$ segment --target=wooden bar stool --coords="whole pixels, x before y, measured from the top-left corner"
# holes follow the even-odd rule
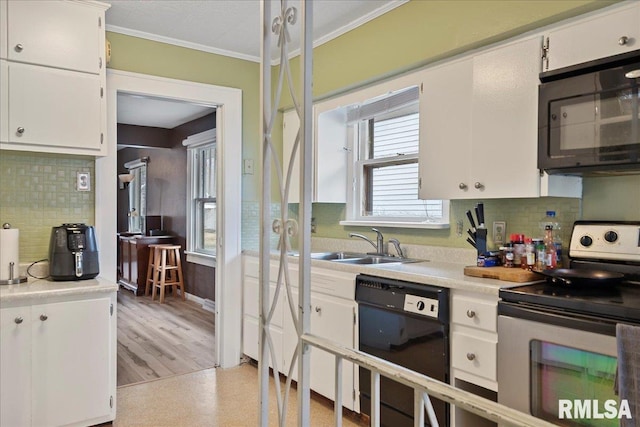
[[[154,266],[152,286],[152,300],[155,300],[156,290],[158,287],[160,292],[159,300],[160,304],[164,302],[165,292],[165,287],[173,287],[174,296],[178,287],[180,288],[182,300],[185,300],[185,293],[182,269],[181,268],[180,245],[154,245]]]
[[[161,245],[159,244],[148,244],[149,252],[148,265],[147,270],[145,286],[145,296],[149,295],[153,286],[154,280],[156,280],[156,270],[155,266],[156,252],[156,247]]]

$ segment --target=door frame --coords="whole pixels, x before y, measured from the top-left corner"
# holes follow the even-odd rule
[[[95,219],[102,278],[116,282],[117,278],[117,215],[115,209],[117,198],[117,92],[123,92],[145,96],[152,96],[213,106],[217,107],[216,118],[217,139],[220,159],[217,177],[222,184],[218,197],[219,202],[215,278],[215,348],[218,365],[224,368],[238,365],[241,357],[242,283],[241,243],[242,145],[242,93],[241,89],[192,82],[109,69],[107,73],[107,156],[96,158]]]

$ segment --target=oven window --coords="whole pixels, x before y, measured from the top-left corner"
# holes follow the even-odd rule
[[[567,399],[572,401],[597,400],[603,404],[606,400],[615,400],[619,403],[618,398],[614,392],[614,385],[617,361],[614,357],[533,339],[530,343],[531,365],[531,413],[535,416],[562,426],[618,426],[618,419],[559,419],[559,399]],[[599,412],[605,412],[602,407]]]

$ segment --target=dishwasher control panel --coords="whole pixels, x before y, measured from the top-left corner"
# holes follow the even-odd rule
[[[438,300],[419,296],[410,294],[405,294],[404,303],[404,310],[410,312],[417,314],[435,318],[438,318]]]

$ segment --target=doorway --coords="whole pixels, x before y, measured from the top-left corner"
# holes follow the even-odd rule
[[[101,225],[97,233],[100,246],[100,264],[104,266],[102,277],[116,282],[117,251],[116,246],[117,221],[113,211],[117,198],[117,99],[118,93],[123,93],[175,100],[216,107],[216,124],[220,166],[218,170],[219,192],[218,197],[220,208],[218,212],[218,245],[216,253],[215,286],[215,350],[218,365],[222,367],[236,366],[240,362],[241,348],[241,287],[236,285],[241,282],[241,175],[242,119],[241,90],[115,70],[107,70],[107,104],[108,108],[107,139],[110,148],[107,155],[96,160],[96,177],[100,190],[96,197],[96,223]]]

